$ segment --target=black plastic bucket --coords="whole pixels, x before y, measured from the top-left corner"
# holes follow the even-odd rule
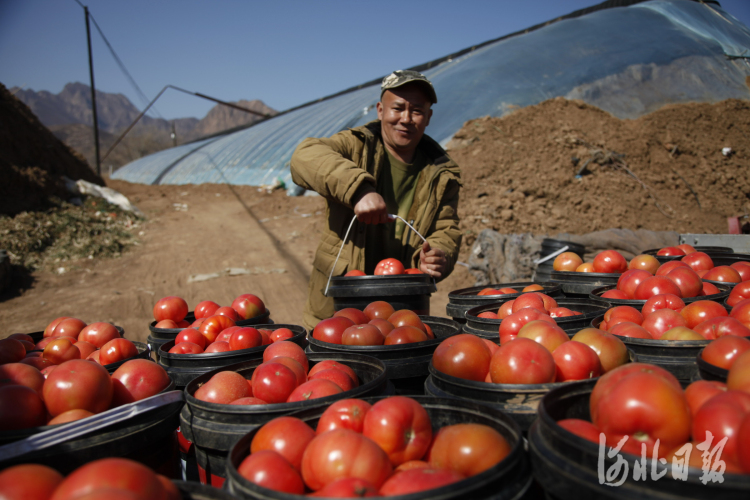
[[[245,361],[262,358],[267,345],[233,351],[213,353],[186,354],[171,353],[167,352],[174,346],[174,339],[161,345],[158,356],[158,362],[169,374],[174,381],[178,389],[183,389],[192,379],[206,372]],[[272,330],[288,327],[295,335],[288,340],[299,345],[304,349],[307,344],[307,331],[301,326],[285,324],[275,324],[271,325],[253,325],[258,328]]]
[[[560,284],[565,295],[572,298],[587,298],[594,289],[608,285],[616,285],[621,274],[615,273],[589,273],[570,271],[552,271],[550,282]]]
[[[521,431],[511,418],[501,412],[476,403],[459,401],[448,398],[435,398],[419,396],[413,398],[424,407],[430,417],[434,434],[440,428],[450,425],[462,423],[474,423],[487,425],[501,433],[511,446],[511,451],[505,459],[486,471],[461,481],[437,489],[395,497],[407,499],[438,499],[442,500],[459,499],[497,499],[520,500],[531,486],[531,476]],[[278,492],[258,486],[239,475],[237,468],[249,453],[251,442],[257,429],[242,437],[230,450],[227,464],[228,490],[239,499],[305,500],[307,496]],[[318,420],[325,408],[293,414],[315,428]],[[364,400],[372,404],[383,398],[368,398]]]
[[[640,310],[647,300],[623,299],[605,298],[601,295],[607,291],[616,290],[616,285],[610,285],[594,289],[589,296],[591,298],[605,301],[611,304],[612,307],[626,305],[634,307]],[[709,300],[721,303],[723,305],[731,290],[732,286],[725,283],[716,282],[712,282],[721,292],[716,294],[686,298],[682,298],[683,302],[686,304],[702,300]]]
[[[182,500],[236,500],[236,497],[226,491],[208,485],[190,481],[173,481],[173,482],[181,494]]]
[[[575,299],[565,298],[556,300],[559,307],[565,307],[584,314],[568,317],[554,318],[556,323],[568,334],[573,334],[584,328],[588,327],[593,319],[603,314],[610,307],[609,303],[599,299]],[[499,342],[499,329],[502,319],[479,318],[478,315],[486,311],[497,312],[501,305],[512,298],[486,305],[473,308],[466,312],[466,323],[463,327],[464,333],[470,333],[497,343]]]
[[[120,457],[129,458],[147,465],[156,471],[170,478],[178,478],[180,471],[176,432],[179,422],[179,413],[183,405],[183,401],[178,401],[132,417],[127,420],[58,445],[36,451],[8,460],[0,459],[0,470],[10,466],[25,463],[36,463],[52,467],[64,475],[68,474],[79,467],[94,460],[110,457]],[[13,431],[0,431],[0,445],[8,444],[66,424],[43,426]],[[170,385],[165,391],[172,390],[174,386]]]
[[[395,310],[408,309],[413,311],[419,315],[430,315],[430,295],[437,290],[434,279],[426,274],[406,275],[361,276],[351,277],[332,277],[327,295],[333,298],[334,304],[334,310],[338,311],[345,308],[354,308],[362,310],[370,303],[376,301],[385,301],[391,304]]]
[[[572,252],[578,254],[583,260],[585,253],[586,247],[580,244],[568,241],[548,238],[546,238],[542,241],[541,256],[544,257],[558,251],[567,246],[566,252]]]
[[[227,454],[231,446],[241,437],[256,427],[274,418],[298,411],[307,409],[327,406],[340,399],[376,396],[393,392],[386,376],[386,368],[382,361],[369,356],[353,354],[323,353],[307,355],[311,367],[322,360],[334,360],[353,368],[360,380],[359,387],[335,395],[300,402],[245,406],[210,403],[198,400],[193,395],[197,389],[218,372],[227,370],[237,372],[250,379],[254,369],[262,363],[262,358],[224,367],[201,375],[190,382],[185,388],[185,404],[180,415],[180,428],[185,438],[193,443],[201,479],[215,486],[221,486],[225,477],[225,463]]]
[[[729,371],[729,370],[720,367],[707,362],[702,357],[703,348],[702,348],[696,357],[696,363],[698,368],[699,378],[703,380],[716,381],[726,383]]]
[[[397,394],[408,395],[424,395],[424,382],[428,375],[428,367],[435,349],[444,339],[461,332],[461,325],[449,319],[431,316],[420,316],[421,320],[431,328],[436,338],[421,342],[384,346],[348,346],[323,342],[310,337],[306,351],[310,353],[335,353],[341,355],[348,355],[353,353],[375,357],[385,363],[388,378],[395,386]]]
[[[617,336],[625,345],[637,355],[639,362],[651,364],[662,367],[671,373],[682,382],[689,382],[698,376],[698,366],[696,362],[696,357],[701,350],[712,341],[708,340],[666,340],[633,338]],[[598,328],[603,319],[603,315],[591,321],[591,327]]]
[[[460,289],[450,292],[448,296],[449,302],[446,307],[446,314],[456,321],[462,324],[466,323],[465,313],[470,309],[483,305],[493,303],[499,300],[514,299],[526,292],[520,292],[523,288],[537,283],[544,288],[540,292],[554,298],[564,298],[561,285],[545,283],[530,282],[501,283]],[[482,290],[486,288],[492,288],[496,289],[507,288],[519,289],[519,292],[510,294],[482,296],[476,295]]]
[[[722,483],[708,481],[705,485],[701,480],[703,470],[690,468],[686,480],[674,479],[671,472],[671,463],[666,464],[646,462],[645,473],[638,481],[634,480],[633,466],[640,457],[624,453],[613,456],[601,452],[599,445],[577,436],[557,425],[557,421],[569,418],[577,418],[590,421],[589,400],[595,381],[586,381],[551,390],[540,402],[538,419],[528,432],[528,442],[535,479],[542,485],[549,499],[591,499],[595,498],[664,500],[668,499],[698,499],[745,500],[750,497],[750,476],[724,473]],[[613,482],[625,479],[621,486],[609,486],[600,482],[599,471],[605,476],[612,470],[616,477],[609,479]],[[653,466],[659,475],[657,480],[652,477]],[[627,463],[627,473],[623,474],[626,469],[621,462]],[[691,453],[700,453],[695,448]]]
[[[182,328],[155,328],[157,321],[152,321],[149,325],[150,334],[147,339],[147,342],[158,360],[161,345],[174,340],[179,333],[184,329]],[[266,309],[264,313],[258,316],[249,319],[237,321],[235,326],[250,326],[273,323],[270,319],[270,310]],[[195,321],[194,312],[190,311],[184,319],[190,323]]]
[[[542,397],[552,389],[578,382],[573,381],[538,384],[500,384],[485,382],[480,382],[458,378],[439,371],[431,363],[429,367],[430,375],[425,382],[425,394],[437,397],[451,397],[486,405],[501,411],[512,417],[522,430],[526,432],[537,417],[537,409]],[[630,362],[640,361],[634,352],[629,350]]]

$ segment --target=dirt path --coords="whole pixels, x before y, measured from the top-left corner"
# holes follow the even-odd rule
[[[208,299],[227,306],[240,293],[254,293],[264,300],[275,322],[301,324],[302,312],[307,294],[307,282],[324,217],[324,200],[319,197],[288,198],[282,191],[267,194],[249,186],[210,185],[166,186],[148,186],[112,181],[108,185],[123,193],[147,215],[148,219],[134,229],[140,243],[117,259],[79,261],[68,265],[63,275],[40,271],[34,274],[35,284],[20,295],[0,303],[0,338],[16,332],[32,332],[41,330],[57,316],[75,316],[87,322],[109,321],[124,327],[128,339],[146,341],[154,303],[163,296],[178,295],[184,298],[192,309],[199,301]],[[431,314],[444,316],[448,291],[473,284],[471,278],[460,265],[455,274],[439,285],[439,292],[432,297]],[[219,275],[196,280],[193,275]],[[234,275],[226,274],[227,269],[234,269]]]

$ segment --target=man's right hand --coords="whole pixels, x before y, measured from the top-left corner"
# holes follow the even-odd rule
[[[387,208],[384,200],[381,195],[376,192],[370,185],[362,188],[362,194],[358,198],[354,205],[354,212],[360,222],[367,224],[376,224],[385,223],[389,221]]]

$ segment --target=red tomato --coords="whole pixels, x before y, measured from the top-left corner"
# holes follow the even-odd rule
[[[367,276],[365,275],[367,274],[362,271],[358,270],[350,270],[343,276],[348,277],[352,277]]]
[[[309,380],[316,380],[321,379],[330,381],[340,387],[342,391],[349,391],[355,387],[354,383],[350,377],[343,371],[333,368],[328,368],[330,369],[321,370],[315,373],[314,375],[309,377]]]
[[[750,354],[746,352],[738,356],[729,371],[726,384],[729,390],[738,390],[750,394]]]
[[[593,328],[589,328],[578,331],[571,339],[572,340],[584,343],[593,349],[599,357],[602,367],[603,372],[605,373],[623,364],[628,363],[629,359],[627,348],[624,343],[612,334]]]
[[[231,306],[238,314],[241,319],[250,319],[262,315],[266,310],[265,305],[261,299],[255,295],[251,294],[241,294],[232,302]]]
[[[628,269],[632,270],[634,269],[643,270],[648,272],[652,275],[654,275],[660,266],[660,262],[654,256],[646,254],[643,254],[635,256],[628,265]]]
[[[351,477],[335,480],[316,492],[309,494],[310,497],[337,498],[350,498],[375,497],[380,496],[377,489],[369,482],[363,479]]]
[[[429,339],[424,331],[415,327],[406,325],[404,326],[400,326],[391,331],[385,338],[384,345],[391,345],[421,342]]]
[[[691,414],[683,392],[668,380],[657,374],[640,371],[636,371],[628,374],[612,384],[606,393],[602,395],[597,404],[596,418],[593,422],[607,437],[607,442],[611,446],[619,442],[624,436],[628,436],[629,445],[627,450],[636,450],[640,455],[641,445],[645,444],[647,457],[652,455],[656,441],[659,441],[658,456],[663,457],[674,447],[688,441],[690,437]]]
[[[553,264],[553,269],[556,271],[574,271],[584,262],[579,255],[573,252],[565,252],[560,254],[554,259]]]
[[[33,366],[23,363],[9,363],[0,366],[0,386],[15,384],[22,385],[30,388],[36,392],[41,396],[43,384],[45,379],[40,370]]]
[[[24,464],[10,467],[0,472],[0,491],[4,500],[49,500],[59,484],[63,480],[63,476],[55,470],[47,466],[36,464]]]
[[[84,409],[96,414],[109,409],[113,394],[113,385],[109,373],[100,365],[84,360],[77,359],[68,361],[60,365],[48,375],[43,387],[43,397],[49,414],[54,417],[66,411],[73,409]]]
[[[123,458],[104,458],[84,465],[75,470],[62,481],[53,495],[51,500],[72,500],[88,493],[100,490],[125,490],[144,500],[160,500],[164,498],[164,488],[154,472],[146,466],[135,461]]]
[[[681,296],[684,298],[697,297],[702,290],[702,282],[697,273],[690,268],[685,266],[679,266],[669,272],[666,276],[670,279],[677,285],[681,292]]]
[[[639,300],[646,300],[655,295],[662,294],[672,294],[682,298],[682,292],[675,282],[664,276],[654,276],[646,279],[635,289],[634,299]]]
[[[687,328],[692,328],[705,321],[717,317],[726,317],[729,315],[723,305],[713,301],[703,300],[687,304],[680,312],[680,314],[685,320]]]
[[[679,244],[681,245],[677,245],[677,248],[681,249],[686,255],[689,254],[696,252],[696,250],[692,245],[686,244]]]
[[[74,410],[69,410],[48,421],[46,425],[55,425],[74,421],[89,417],[94,415],[93,413],[86,410],[78,409],[72,409]]]
[[[334,313],[333,317],[344,317],[349,319],[356,325],[362,324],[366,324],[370,319],[364,312],[358,309],[354,308],[345,308]]]
[[[220,307],[217,303],[209,300],[205,300],[198,303],[195,308],[194,313],[195,318],[198,319],[209,317],[215,314]]]
[[[729,390],[712,398],[702,405],[695,415],[692,425],[692,433],[694,440],[701,442],[708,438],[708,431],[713,435],[713,443],[717,443],[725,437],[729,438],[722,451],[721,458],[734,463],[738,463],[738,431],[746,414],[750,414],[750,394],[740,391]]]
[[[372,406],[368,403],[358,399],[344,399],[333,403],[327,408],[321,416],[318,422],[316,433],[319,434],[336,429],[348,429],[356,432],[361,433],[363,429],[364,421],[365,416]]]
[[[313,338],[322,342],[326,342],[336,344],[341,344],[341,338],[344,331],[355,323],[346,317],[333,317],[320,321],[313,330]]]
[[[138,355],[138,348],[130,341],[123,338],[117,338],[106,343],[100,350],[99,360],[102,365],[106,365],[127,359],[135,357]]]
[[[569,341],[561,345],[552,353],[556,367],[556,373],[555,382],[562,382],[572,380],[584,380],[599,377],[602,371],[601,363],[597,354],[594,350],[587,345],[576,341]]]
[[[262,487],[281,492],[302,495],[305,490],[304,484],[298,471],[281,455],[275,451],[267,449],[252,453],[244,459],[238,468],[238,473],[247,480]]]
[[[183,354],[199,354],[205,352],[203,348],[199,345],[192,342],[182,341],[169,349],[168,353]],[[216,343],[212,343],[210,347]]]
[[[425,454],[432,441],[432,429],[429,416],[424,408],[417,402],[410,398],[402,396],[392,396],[375,403],[365,416],[363,427],[363,435],[371,439],[385,451],[394,467],[408,461],[421,459]]]
[[[512,314],[512,307],[515,301],[513,300],[508,300],[501,305],[497,312],[498,319],[504,319]]]
[[[750,327],[750,299],[746,299],[737,303],[733,306],[731,312],[729,316],[736,319],[746,326]]]
[[[48,343],[43,352],[42,356],[47,359],[53,364],[58,365],[66,361],[73,359],[80,359],[81,355],[80,351],[71,341],[66,338],[57,337],[49,343]]]
[[[77,337],[78,341],[85,341],[90,343],[99,348],[100,348],[109,341],[121,337],[119,332],[114,325],[104,322],[95,322],[83,328]]]
[[[194,397],[199,400],[211,403],[226,404],[241,398],[250,396],[250,388],[246,379],[240,374],[236,372],[226,371],[222,371],[212,376],[210,380],[199,387],[195,392]]]
[[[220,332],[230,327],[236,326],[235,321],[226,316],[218,315],[214,315],[204,319],[200,326],[199,331],[206,339],[209,344],[215,341]]]
[[[291,358],[299,362],[307,373],[309,369],[309,363],[304,351],[298,344],[288,341],[282,341],[271,344],[265,350],[263,354],[263,361],[265,362],[269,361],[278,356],[282,356]]]
[[[750,263],[745,261],[741,261],[733,263],[730,267],[737,271],[741,277],[741,281],[746,281],[750,280]]]
[[[549,310],[550,317],[555,318],[570,317],[576,315],[576,312],[564,307],[557,307]]]
[[[665,308],[657,310],[645,317],[642,326],[644,328],[651,334],[654,339],[657,339],[667,331],[679,326],[686,326],[687,322],[685,318],[673,310]]]
[[[585,272],[583,273],[589,272],[587,273],[595,272],[594,270],[593,263],[583,263],[574,271],[579,272]]]
[[[342,345],[383,345],[385,341],[385,337],[381,331],[376,326],[369,324],[359,324],[347,328],[342,335]]]
[[[9,431],[45,425],[46,421],[46,416],[45,405],[40,396],[36,391],[24,385],[19,385],[13,384],[11,385],[0,386],[0,428],[4,431]]]
[[[706,253],[702,252],[694,252],[688,255],[679,260],[685,263],[689,266],[695,271],[704,270],[709,270],[713,268],[714,264],[711,258]]]
[[[599,429],[590,422],[582,419],[569,418],[557,421],[557,425],[570,432],[584,439],[586,439],[599,445],[599,437],[600,433]]]
[[[153,309],[153,314],[156,321],[170,319],[176,322],[183,320],[188,312],[188,306],[184,299],[174,296],[169,296],[161,299],[156,303]]]
[[[252,388],[253,396],[263,400],[271,404],[286,402],[289,397],[297,387],[297,377],[291,369],[280,363],[269,361],[258,366],[253,373],[253,381]]]
[[[112,373],[113,393],[112,403],[113,407],[134,402],[156,395],[169,386],[171,379],[164,368],[151,360],[143,359],[133,359],[127,361]]]
[[[447,338],[440,343],[433,353],[432,362],[434,367],[439,371],[458,378],[477,381],[484,381],[489,371],[489,367],[492,354],[483,340],[475,335],[467,334],[459,334]]]
[[[491,358],[489,371],[492,382],[500,384],[537,384],[554,382],[556,371],[554,360],[551,353],[543,346],[532,340],[524,338],[517,338],[500,346],[497,352]]]
[[[626,260],[620,253],[615,250],[606,250],[601,252],[595,257],[593,262],[594,272],[599,273],[622,273],[626,271],[628,265]]]
[[[269,336],[272,343],[277,342],[288,340],[292,338],[294,334],[290,329],[286,328],[278,328],[274,330]]]
[[[340,386],[329,380],[323,379],[311,379],[308,376],[308,381],[296,388],[289,396],[286,402],[291,402],[304,401],[321,398],[341,393],[343,391]]]
[[[232,350],[228,342],[224,341],[215,341],[208,346],[203,352],[205,353],[209,353],[228,352]]]
[[[657,270],[654,276],[666,276],[670,272],[677,267],[683,266],[684,268],[687,264],[679,260],[674,260],[661,265]]]
[[[569,341],[569,338],[562,328],[544,321],[535,320],[528,323],[521,328],[516,338],[527,338],[533,340],[546,348],[551,353],[555,351],[561,345]]]
[[[702,355],[702,359],[711,364],[727,370],[730,369],[735,360],[743,353],[750,350],[750,340],[744,337],[728,336],[723,336],[709,343],[703,350]]]
[[[43,333],[43,338],[45,338],[53,336],[53,333],[58,324],[62,321],[69,318],[70,317],[62,316],[64,317],[59,317],[54,320],[47,325]]]
[[[726,304],[731,307],[746,299],[750,299],[750,281],[744,281],[739,283],[733,287],[728,298],[727,297]],[[750,268],[750,265],[747,267]]]
[[[250,327],[242,327],[233,332],[228,342],[231,350],[236,350],[247,349],[261,346],[263,341],[262,337],[257,329]]]
[[[659,249],[656,255],[663,256],[682,256],[686,255],[685,251],[679,248],[674,246],[666,247]]]
[[[659,338],[659,340],[706,340],[703,336],[695,332],[695,331],[684,326],[680,326],[671,329],[662,334]]]
[[[377,327],[383,336],[384,337],[394,329],[394,327],[391,323],[386,320],[378,318],[370,320],[368,324],[372,325]]]
[[[24,359],[26,355],[26,349],[20,340],[7,338],[5,339],[0,339],[0,365],[7,363],[15,363]]]
[[[297,361],[289,357],[283,356],[277,356],[273,358],[273,362],[281,363],[293,371],[296,377],[298,386],[304,383],[308,380],[307,374],[303,366]]]
[[[223,306],[218,308],[214,313],[214,315],[224,316],[230,319],[236,323],[236,322],[247,318],[241,318],[236,310],[231,307],[227,306]]]
[[[392,305],[385,301],[374,301],[366,306],[363,312],[369,320],[380,319],[387,320],[395,311]]]
[[[429,468],[417,468],[396,473],[386,480],[380,489],[380,495],[385,496],[403,495],[420,492],[448,485],[464,479],[464,476],[455,471],[449,469]]]
[[[727,386],[724,382],[716,381],[699,380],[691,383],[685,390],[685,397],[691,411],[691,415],[695,416],[700,407],[713,397],[727,391]]]
[[[429,453],[428,461],[432,467],[451,469],[466,477],[474,476],[500,463],[511,451],[511,446],[503,436],[496,430],[486,425],[471,423],[462,423],[443,427],[437,433]]]
[[[745,473],[750,473],[750,414],[747,414],[744,419],[740,427],[738,434],[738,457],[739,465]]]
[[[543,299],[538,295],[534,293],[528,293],[520,296],[514,299],[513,305],[511,310],[513,314],[524,308],[532,308],[536,309],[540,311],[546,311],[545,305]]]
[[[630,269],[622,274],[618,280],[616,289],[621,291],[626,295],[625,299],[633,299],[634,297],[636,288],[645,280],[653,276],[653,273],[639,269]]]
[[[333,368],[340,370],[347,374],[354,381],[356,385],[360,385],[355,371],[346,365],[333,360],[325,360],[320,362],[319,362],[309,370],[308,377],[314,376],[317,372]]]
[[[750,337],[750,329],[735,319],[730,317],[714,317],[695,326],[693,329],[705,338],[711,340],[727,335],[731,335],[743,337]]]
[[[642,308],[641,312],[644,318],[656,310],[667,308],[679,313],[685,306],[685,304],[681,298],[672,294],[657,294],[648,299]]]
[[[622,300],[632,299],[626,293],[620,290],[609,290],[603,293],[602,293],[601,297],[606,299],[606,298]]]
[[[207,347],[207,342],[206,337],[201,334],[198,330],[191,328],[186,328],[181,331],[176,335],[175,340],[175,346],[183,342],[189,342],[198,345],[203,350]]]
[[[63,318],[56,326],[50,335],[54,337],[67,336],[77,338],[82,329],[86,327],[86,323],[85,323],[79,319],[73,318]]]
[[[604,315],[604,320],[609,321],[615,318],[621,318],[639,325],[643,322],[643,315],[635,308],[631,306],[617,306],[607,310]]]
[[[88,342],[84,341],[78,341],[75,345],[78,349],[80,353],[80,359],[86,359],[93,352],[97,350],[96,346]]]
[[[720,293],[720,291],[716,286],[711,283],[704,281],[703,283],[702,292],[698,295],[701,296],[705,296],[714,295]]]
[[[235,400],[229,403],[231,405],[264,405],[268,404],[268,403],[260,399],[250,396],[251,397],[246,397]]]
[[[376,266],[373,275],[395,275],[404,274],[405,268],[401,262],[394,258],[388,258],[380,261]]]
[[[302,476],[306,485],[313,490],[319,490],[335,480],[348,477],[354,477],[369,481],[375,488],[379,488],[392,472],[392,466],[386,453],[374,442],[363,435],[347,429],[336,429],[316,436],[309,444],[303,455],[302,466]]]
[[[736,270],[729,266],[716,266],[708,271],[702,278],[706,280],[730,283],[739,283],[743,280],[740,275]]]
[[[396,327],[407,326],[412,326],[426,332],[425,326],[417,314],[410,310],[402,309],[404,310],[395,311],[387,320]]]
[[[615,325],[607,330],[611,334],[616,336],[632,338],[653,339],[653,338],[649,332],[641,326],[631,322],[623,322]]]
[[[262,426],[257,432],[251,441],[250,450],[253,454],[262,450],[272,450],[278,453],[283,457],[298,471],[300,470],[304,450],[316,434],[310,426],[298,418],[284,416],[273,419]]]
[[[544,321],[556,325],[556,322],[550,316],[539,310],[531,308],[525,308],[511,314],[503,319],[499,327],[499,336],[500,344],[502,345],[516,338],[520,330],[523,326],[531,321],[538,320]]]

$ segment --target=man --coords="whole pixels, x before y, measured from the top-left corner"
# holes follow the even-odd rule
[[[457,260],[461,239],[457,209],[461,182],[459,168],[439,145],[424,133],[432,115],[431,105],[438,101],[432,83],[421,73],[406,70],[394,72],[383,80],[381,87],[381,101],[377,103],[378,119],[361,127],[340,132],[329,138],[308,138],[298,146],[291,160],[292,179],[300,186],[317,192],[327,199],[327,224],[314,259],[304,317],[305,328],[312,328],[321,320],[334,315],[333,300],[323,294],[336,257],[352,218],[357,217],[332,275],[340,276],[351,270],[360,270],[372,275],[377,263],[384,258],[395,257],[407,268],[415,267],[439,280],[450,274]],[[399,219],[392,220],[388,214],[399,214],[427,239],[426,244]]]

